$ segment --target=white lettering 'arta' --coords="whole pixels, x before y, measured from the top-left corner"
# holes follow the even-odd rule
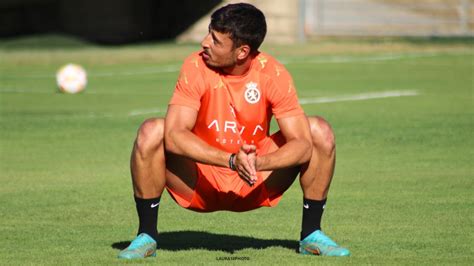
[[[247,88],[245,92],[245,99],[248,103],[253,104],[257,103],[260,99],[260,91],[258,90],[257,83],[253,82],[250,82],[246,84],[246,88]]]
[[[242,135],[246,128],[247,127],[243,126],[239,130],[237,126],[237,122],[233,121],[224,121],[224,125],[223,130],[225,132],[229,132],[231,131],[236,134]],[[208,125],[208,129],[213,129],[217,132],[220,132],[221,127],[218,120],[216,119],[215,119]],[[256,125],[254,129],[253,130],[252,136],[254,136],[260,131],[264,132],[264,128],[260,125]]]

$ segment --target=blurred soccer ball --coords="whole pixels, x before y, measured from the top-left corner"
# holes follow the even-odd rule
[[[82,91],[85,89],[87,82],[87,75],[85,70],[81,66],[74,64],[67,64],[59,69],[56,76],[58,88],[62,92],[74,94]]]

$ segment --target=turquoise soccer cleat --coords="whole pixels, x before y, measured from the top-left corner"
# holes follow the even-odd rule
[[[308,255],[334,256],[350,256],[350,251],[347,249],[339,246],[331,239],[327,236],[320,230],[316,230],[304,239],[300,241],[299,251],[301,254]]]
[[[119,253],[118,258],[125,259],[137,259],[149,257],[156,257],[156,248],[157,244],[155,240],[146,233],[141,233],[132,241],[130,245]]]

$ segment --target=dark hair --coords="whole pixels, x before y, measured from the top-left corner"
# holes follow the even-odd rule
[[[230,37],[234,44],[234,48],[244,44],[249,45],[251,52],[256,52],[263,41],[266,34],[266,23],[264,14],[253,5],[245,3],[240,3],[236,4],[229,4],[215,11],[211,16],[211,21],[209,27],[210,30],[214,30],[220,33],[225,33],[230,35]]]

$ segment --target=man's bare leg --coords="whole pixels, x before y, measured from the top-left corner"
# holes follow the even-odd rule
[[[335,162],[335,140],[333,132],[329,124],[322,117],[308,117],[312,139],[312,156],[309,162],[299,168],[289,169],[284,169],[273,171],[266,179],[265,184],[272,197],[280,194],[287,189],[291,185],[295,178],[297,173],[300,172],[300,183],[304,197],[302,227],[300,246],[300,253],[305,254],[332,256],[347,256],[351,254],[347,249],[340,247],[321,231],[321,220],[327,196],[334,172]],[[283,144],[276,143],[274,150]]]
[[[300,175],[300,183],[304,194],[302,226],[301,238],[299,250],[301,254],[331,256],[349,256],[351,252],[347,249],[339,246],[330,238],[321,231],[321,219],[324,210],[329,189],[334,172],[335,162],[335,141],[334,134],[329,124],[322,117],[308,117],[311,132],[313,148],[311,160],[307,164],[302,167]]]
[[[158,118],[153,118],[145,121],[138,130],[137,137],[135,141],[131,156],[131,172],[135,197],[147,199],[160,197],[166,184],[174,190],[188,198],[192,196],[196,179],[195,165],[189,160],[177,155],[169,154],[165,157],[163,137],[164,135],[164,119]]]
[[[313,148],[311,160],[306,164],[302,166],[300,177],[300,184],[304,194],[302,227],[301,238],[302,240],[312,233],[321,229],[321,220],[325,205],[331,181],[334,173],[335,161],[335,140],[333,132],[329,124],[322,117],[308,117],[311,132]]]
[[[134,196],[138,198],[145,199],[157,198],[160,197],[164,189],[165,183],[165,161],[163,135],[164,129],[164,119],[147,119],[140,127],[137,133],[137,136],[133,146],[130,163],[131,173],[133,184]]]
[[[134,195],[139,222],[139,227],[137,236],[127,248],[123,250],[118,254],[118,258],[125,259],[138,259],[156,255],[157,239],[158,235],[157,226],[158,212],[161,196],[166,182],[165,175],[165,162],[163,136],[164,128],[164,123],[163,119],[148,119],[139,128],[136,139],[133,146],[131,157],[130,164]]]
[[[313,148],[311,161],[302,167],[300,175],[300,182],[305,198],[313,200],[323,200],[327,198],[330,185],[334,173],[336,152],[335,147],[335,138],[331,127],[322,117],[307,117],[310,125]]]
[[[158,217],[158,209],[162,193],[166,184],[185,198],[191,199],[196,181],[196,173],[195,166],[188,160],[179,156],[169,155],[165,158],[164,145],[164,119],[155,118],[146,120],[139,128],[132,152],[131,157],[131,172],[135,202],[139,219],[139,227],[137,237],[132,241],[131,245],[119,253],[118,257],[127,259],[142,258],[156,255],[156,242],[158,235],[157,227]]]
[[[131,159],[131,172],[135,199],[137,203],[137,207],[140,223],[139,233],[144,232],[151,234],[152,237],[156,236],[157,216],[157,211],[160,198],[166,184],[185,198],[191,200],[197,178],[195,167],[194,163],[180,156],[168,154],[165,159],[164,144],[164,119],[156,118],[146,120],[139,128],[132,152]],[[144,217],[140,217],[143,213]]]
[[[279,194],[286,190],[293,182],[299,171],[300,175],[300,182],[303,192],[305,198],[313,200],[322,200],[326,199],[331,181],[334,173],[335,161],[335,144],[333,131],[328,123],[322,117],[307,117],[310,125],[313,147],[312,152],[312,156],[309,162],[303,166],[292,169],[284,169],[273,171],[268,177],[264,177],[267,190],[275,194]],[[276,143],[270,150],[272,152],[284,143]],[[282,139],[282,137],[276,137],[273,139]],[[280,131],[274,134],[281,134]]]

